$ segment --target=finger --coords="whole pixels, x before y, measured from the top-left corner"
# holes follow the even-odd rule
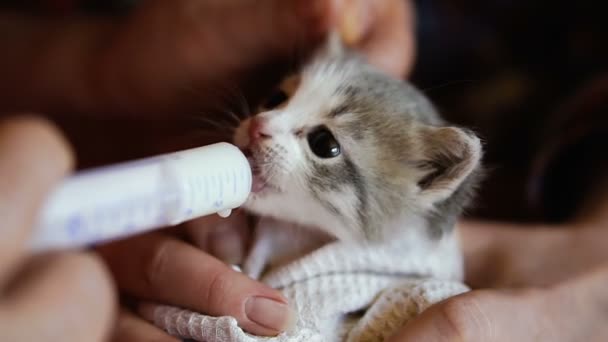
[[[410,1],[398,0],[366,1],[362,0],[355,1],[341,1],[342,15],[339,22],[342,35],[348,44],[361,49],[371,63],[397,77],[403,77],[411,70],[415,54],[413,5]]]
[[[490,222],[465,222],[458,225],[458,231],[461,238],[465,262],[466,277],[467,283],[474,288],[485,287],[514,287],[545,286],[562,281],[584,269],[581,265],[589,266],[589,260],[585,258],[579,258],[580,254],[575,251],[576,246],[573,231],[569,229],[561,229],[540,225],[523,227],[515,224],[510,224]]]
[[[487,291],[476,291],[457,296],[435,305],[424,312],[417,318],[410,322],[388,341],[393,342],[418,341],[422,342],[431,341],[435,342],[460,341],[474,342],[527,341],[531,336],[540,337],[534,340],[544,340],[543,336],[548,338],[542,310],[546,297],[544,293],[539,291],[515,291],[509,292]]]
[[[257,335],[274,335],[290,327],[293,321],[293,313],[287,305],[286,299],[277,291],[256,282],[242,274],[234,271],[225,264],[196,248],[181,241],[158,234],[151,234],[146,236],[118,242],[99,249],[109,265],[121,289],[138,298],[178,306],[214,316],[234,316],[242,328]]]
[[[397,77],[403,77],[409,72],[413,64],[415,53],[413,7],[410,1],[396,0],[386,0],[384,1],[374,2],[385,6],[379,5],[377,10],[379,15],[375,17],[373,28],[368,37],[361,42],[361,48],[366,54],[370,62],[391,74]]]
[[[57,130],[44,120],[31,117],[24,117],[0,122],[0,217],[2,217],[2,229],[0,229],[0,283],[1,285],[14,269],[16,261],[22,256],[24,244],[34,223],[40,208],[47,194],[59,180],[70,169],[72,162],[70,151],[65,141]]]
[[[145,342],[149,341],[160,342],[179,342],[179,340],[167,334],[160,329],[133,314],[125,310],[121,310],[119,314],[118,321],[111,342]]]
[[[32,341],[39,340],[75,342],[86,341],[104,341],[113,322],[113,317],[115,301],[112,284],[104,266],[97,258],[83,254],[38,256],[16,280],[0,303],[0,341]]]
[[[504,258],[498,255],[503,254],[503,249],[496,244],[500,243],[506,243],[511,240],[504,235],[510,230],[495,229],[491,223],[483,224],[467,221],[458,223],[457,230],[461,243],[465,260],[466,280],[468,285],[474,288],[491,286],[495,284],[496,280],[499,276],[497,272],[503,273],[505,267],[506,267]],[[499,262],[501,267],[495,267]]]
[[[189,222],[186,225],[189,237],[194,244],[196,246],[228,264],[237,265],[241,264],[244,258],[247,248],[246,242],[248,241],[249,231],[248,218],[244,211],[239,210],[232,213],[230,217],[224,219],[217,216],[210,216]]]

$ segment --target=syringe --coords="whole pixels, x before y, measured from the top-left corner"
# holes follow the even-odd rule
[[[39,251],[86,246],[124,237],[162,227],[175,225],[191,219],[215,213],[228,217],[231,210],[240,206],[245,202],[251,190],[252,178],[251,170],[247,159],[237,147],[226,142],[82,172],[66,179],[51,195],[43,208],[31,245],[32,251]]]

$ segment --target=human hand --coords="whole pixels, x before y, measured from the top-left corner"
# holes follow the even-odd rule
[[[534,227],[492,223],[466,222],[459,227],[464,247],[467,282],[476,288],[493,287],[498,289],[486,290],[476,290],[447,300],[432,307],[402,329],[391,341],[527,341],[531,340],[564,341],[604,341],[608,336],[605,322],[608,317],[608,297],[605,292],[605,285],[608,280],[608,252],[605,247],[608,236],[605,226],[608,219],[608,181],[598,181],[595,194],[590,195],[582,206],[583,210],[570,223],[559,226],[538,226]]]
[[[29,257],[27,247],[28,237],[45,198],[54,185],[68,172],[72,163],[71,155],[65,142],[54,128],[42,120],[31,118],[21,118],[0,122],[0,209],[3,222],[0,236],[0,341],[32,341],[37,340],[60,341],[104,341],[112,324],[115,299],[110,278],[101,262],[90,254],[78,253],[55,253]]]
[[[549,341],[561,342],[572,341],[605,341],[608,337],[608,328],[605,323],[608,318],[608,296],[605,290],[605,285],[608,281],[608,267],[604,266],[586,274],[550,287],[534,289],[498,290],[477,290],[454,297],[433,306],[405,326],[401,331],[391,338],[388,342],[422,341],[468,341],[472,342]]]
[[[280,292],[263,285],[232,269],[225,263],[190,244],[168,234],[153,233],[147,235],[102,246],[97,249],[109,265],[122,292],[132,297],[138,302],[136,310],[146,319],[153,320],[153,311],[156,303],[176,306],[215,316],[234,316],[244,330],[259,335],[275,335],[290,327],[295,318],[286,300]],[[116,334],[116,341],[147,341],[156,336],[163,336],[168,341],[172,340],[150,324],[131,315],[124,315],[130,324],[122,324]],[[189,223],[196,224],[201,235],[208,239],[210,234],[203,234],[219,224],[229,224],[233,227],[246,225],[245,216],[235,212],[230,218],[225,220],[218,217],[207,217]],[[205,244],[198,238],[194,236],[195,244]]]

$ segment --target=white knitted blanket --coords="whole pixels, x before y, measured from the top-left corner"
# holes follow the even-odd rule
[[[298,321],[295,328],[276,337],[257,337],[244,332],[233,317],[213,317],[169,306],[160,306],[154,313],[155,324],[175,336],[207,342],[251,342],[262,341],[271,342],[294,341],[381,341],[394,333],[400,327],[434,303],[469,290],[462,282],[462,262],[455,236],[446,237],[440,242],[425,241],[417,234],[407,234],[384,245],[366,246],[333,241],[315,249],[314,243],[323,243],[328,241],[311,237],[311,231],[270,221],[259,223],[256,241],[244,267],[246,273],[273,287],[281,290],[298,315]]]

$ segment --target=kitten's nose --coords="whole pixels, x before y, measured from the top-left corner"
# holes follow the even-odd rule
[[[260,118],[253,118],[250,123],[249,130],[249,134],[251,141],[257,141],[263,139],[267,139],[273,137],[269,131],[268,126],[266,121]]]

